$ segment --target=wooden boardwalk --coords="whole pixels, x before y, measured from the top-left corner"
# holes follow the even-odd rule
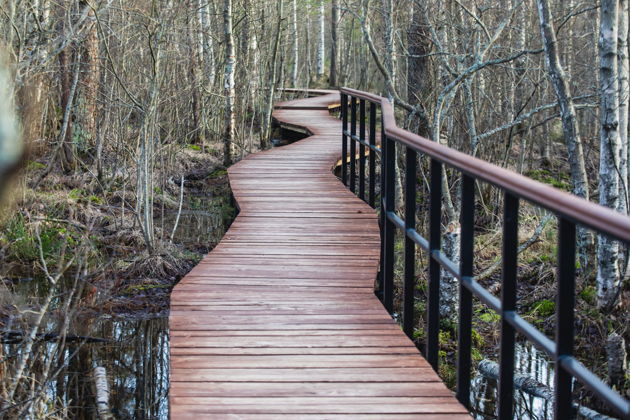
[[[470,418],[372,293],[379,262],[379,229],[375,211],[351,194],[332,173],[332,167],[341,154],[340,121],[329,115],[328,106],[339,101],[337,92],[326,95],[278,104],[273,116],[284,124],[308,128],[313,135],[299,142],[253,155],[229,168],[231,188],[241,211],[219,245],[177,285],[172,294],[170,322],[171,338],[170,410],[172,419],[202,418],[225,419],[434,419],[453,420]]]

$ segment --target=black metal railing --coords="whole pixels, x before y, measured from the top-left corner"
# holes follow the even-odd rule
[[[380,154],[380,208],[382,244],[381,265],[378,293],[385,307],[392,313],[394,304],[394,234],[397,229],[405,233],[402,317],[403,330],[411,337],[414,327],[414,302],[416,246],[428,251],[429,261],[425,357],[437,372],[439,344],[439,307],[441,270],[445,270],[458,279],[460,284],[458,334],[457,378],[457,399],[466,406],[470,406],[472,312],[473,296],[501,316],[499,391],[498,396],[498,419],[513,418],[516,332],[520,334],[552,358],[556,365],[554,419],[567,419],[573,416],[572,388],[574,378],[623,418],[630,418],[630,402],[613,390],[574,357],[575,272],[576,262],[576,224],[584,226],[630,245],[630,217],[618,213],[497,166],[441,145],[397,127],[392,106],[386,98],[344,87],[341,91],[342,140],[342,181],[365,201],[365,148],[369,148],[367,181],[369,190],[368,203],[375,208],[376,160]],[[555,340],[551,340],[517,313],[517,284],[519,204],[522,199],[556,214],[558,221],[558,262]],[[497,298],[476,281],[473,271],[474,251],[475,180],[492,184],[504,193],[501,298]],[[441,249],[442,223],[442,179],[445,167],[461,174],[461,201],[460,218],[461,234],[459,265],[455,264]],[[429,238],[425,239],[416,229],[416,171],[419,154],[430,159]],[[403,147],[406,161],[404,221],[395,212],[395,163],[397,147]],[[377,145],[377,107],[380,107],[380,149]],[[370,105],[368,142],[366,138],[366,104]]]

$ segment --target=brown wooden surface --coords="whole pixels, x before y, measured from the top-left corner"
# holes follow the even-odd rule
[[[170,322],[171,338],[170,406],[172,419],[417,419],[453,420],[470,418],[376,298],[373,289],[379,262],[380,242],[378,222],[373,210],[347,190],[331,172],[341,153],[340,122],[329,114],[328,107],[340,100],[336,91],[326,95],[278,104],[273,116],[278,121],[306,128],[313,136],[296,143],[250,156],[228,169],[231,187],[241,211],[218,246],[176,286],[172,294]]]

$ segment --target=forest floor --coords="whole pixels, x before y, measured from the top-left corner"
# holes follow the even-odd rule
[[[171,162],[155,169],[153,193],[154,252],[150,255],[135,208],[135,175],[115,174],[102,183],[89,171],[77,171],[73,174],[51,173],[38,185],[34,185],[45,166],[43,161],[31,160],[27,162],[11,203],[6,205],[0,228],[0,307],[5,319],[27,311],[37,303],[30,297],[40,295],[49,285],[42,273],[43,260],[52,276],[63,270],[61,262],[74,258],[60,282],[69,284],[76,274],[83,282],[79,311],[85,315],[142,316],[164,314],[168,310],[170,290],[220,239],[235,215],[226,171],[212,154],[201,152],[196,146],[177,150]],[[180,203],[181,175],[185,178],[181,213],[177,230],[171,239]],[[61,284],[60,294],[66,290]]]

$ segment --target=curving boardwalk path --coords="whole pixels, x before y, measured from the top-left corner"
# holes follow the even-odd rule
[[[339,102],[339,94],[334,91],[323,96],[277,104],[273,117],[284,124],[308,128],[313,135],[297,143],[252,155],[228,169],[232,189],[241,211],[220,244],[176,286],[172,294],[170,322],[171,336],[170,410],[172,419],[424,419],[456,420],[470,418],[375,297],[373,288],[379,262],[379,229],[375,212],[347,190],[330,171],[341,154],[340,121],[330,116],[327,106]]]

